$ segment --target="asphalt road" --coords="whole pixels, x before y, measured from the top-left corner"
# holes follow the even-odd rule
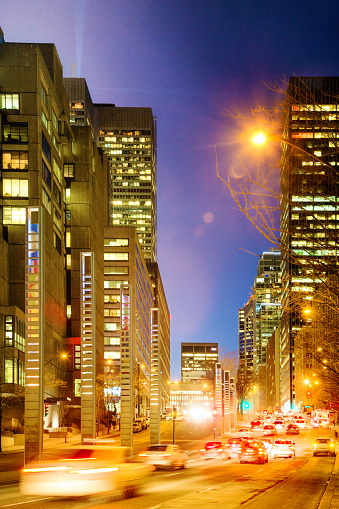
[[[204,426],[180,421],[176,426],[176,442],[190,454],[186,470],[175,471],[157,470],[152,476],[148,485],[144,487],[144,493],[132,499],[115,499],[111,497],[95,497],[88,499],[66,499],[31,497],[25,497],[21,495],[17,484],[4,485],[0,486],[0,509],[14,507],[32,509],[71,509],[86,508],[101,509],[110,507],[125,509],[186,508],[192,506],[197,509],[210,505],[214,508],[238,509],[240,507],[251,509],[288,509],[316,509],[325,489],[336,458],[312,456],[312,442],[315,435],[334,434],[329,430],[303,430],[299,436],[292,437],[296,444],[296,459],[270,458],[266,465],[240,464],[237,459],[225,460],[201,460],[199,450],[206,439],[211,438],[212,427],[208,425]],[[148,444],[148,431],[134,435],[134,451],[138,452]],[[171,442],[173,435],[172,422],[162,424],[162,442]],[[4,466],[5,455],[0,458],[0,471]]]

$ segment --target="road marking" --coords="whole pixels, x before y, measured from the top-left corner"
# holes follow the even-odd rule
[[[165,477],[168,476],[172,476],[181,474],[179,472],[177,473],[166,474]]]
[[[14,504],[9,504],[1,506],[0,507],[9,507],[19,505],[30,503],[39,502],[45,500],[51,499],[55,497],[46,497],[44,498],[32,500],[22,502],[12,503]]]
[[[200,491],[200,493],[212,490],[213,489],[214,489],[212,486],[211,488],[205,489]]]

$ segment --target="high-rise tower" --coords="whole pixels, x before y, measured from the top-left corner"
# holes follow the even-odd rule
[[[281,160],[281,234],[282,256],[282,301],[283,315],[281,331],[281,357],[282,403],[285,410],[295,405],[294,338],[302,324],[300,309],[302,303],[311,301],[315,288],[336,270],[339,226],[339,179],[338,175],[339,155],[338,148],[339,126],[339,77],[292,77],[289,81],[284,108],[283,125],[283,138]]]

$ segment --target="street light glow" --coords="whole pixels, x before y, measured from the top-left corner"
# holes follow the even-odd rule
[[[252,138],[252,142],[256,144],[263,144],[266,140],[266,138],[264,134],[262,133],[258,133]]]

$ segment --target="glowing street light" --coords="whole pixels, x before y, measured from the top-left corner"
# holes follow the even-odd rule
[[[254,136],[252,138],[252,142],[256,144],[261,144],[265,143],[266,139],[266,137],[261,131]]]

